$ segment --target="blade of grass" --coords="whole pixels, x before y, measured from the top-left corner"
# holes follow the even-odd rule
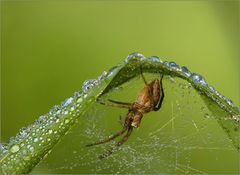
[[[200,93],[207,103],[212,103],[217,106],[220,110],[224,111],[228,114],[227,118],[219,118],[216,114],[216,118],[221,126],[226,132],[236,148],[239,150],[239,135],[237,131],[239,130],[240,112],[239,108],[233,105],[232,102],[223,96],[213,88],[207,84],[203,77],[197,74],[191,72],[185,67],[181,67],[173,62],[163,62],[156,57],[151,57],[147,59],[140,54],[130,54],[125,62],[114,67],[107,72],[105,72],[96,80],[89,80],[84,82],[82,91],[74,93],[74,96],[67,99],[62,104],[51,109],[50,112],[38,118],[35,123],[26,128],[21,129],[15,138],[11,140],[8,145],[0,148],[0,165],[2,174],[19,174],[28,173],[45,157],[51,152],[53,148],[84,113],[88,110],[98,97],[107,93],[140,74],[140,65],[142,68],[143,72],[155,73],[159,73],[172,76],[176,76],[186,80],[194,86],[196,90]],[[210,111],[213,108],[209,107]]]

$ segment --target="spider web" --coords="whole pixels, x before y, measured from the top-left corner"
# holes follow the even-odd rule
[[[53,152],[34,169],[33,173],[63,173],[104,174],[108,173],[119,174],[150,174],[173,173],[192,174],[231,173],[235,174],[239,173],[239,159],[238,154],[231,142],[216,120],[214,114],[209,111],[200,94],[187,82],[178,78],[164,77],[163,82],[165,97],[162,107],[159,111],[150,113],[143,117],[140,128],[134,129],[132,134],[126,143],[110,156],[102,160],[98,159],[98,156],[110,149],[121,137],[109,143],[91,147],[87,147],[84,145],[101,140],[121,130],[121,126],[119,123],[119,116],[125,117],[128,110],[104,106],[96,103],[88,113],[81,119],[55,148]],[[141,79],[138,78],[128,83],[109,94],[106,98],[127,102],[134,101],[136,95],[144,85]],[[156,78],[149,75],[145,77],[149,80]],[[221,110],[216,105],[216,110]],[[208,105],[215,105],[210,102]],[[224,112],[220,115],[227,115]]]

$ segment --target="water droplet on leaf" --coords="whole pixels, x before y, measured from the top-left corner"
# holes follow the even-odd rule
[[[200,84],[204,86],[207,85],[207,84],[204,78],[200,75],[193,73],[191,76],[192,79],[195,83]]]
[[[179,65],[178,65],[174,62],[169,62],[167,63],[166,63],[170,69],[170,70],[181,71],[181,69]]]
[[[83,84],[82,88],[83,92],[87,93],[89,90],[98,85],[98,81],[95,79],[89,79],[91,80],[86,80]]]
[[[191,72],[189,71],[187,67],[183,66],[181,69],[182,69],[182,72],[186,77],[190,77],[191,76]]]
[[[155,56],[152,56],[148,58],[149,61],[154,62],[158,62],[162,63],[163,62],[159,57]]]
[[[73,99],[71,96],[70,98],[66,99],[63,103],[62,105],[63,107],[67,107],[68,105],[72,103]]]
[[[10,150],[10,152],[14,153],[19,151],[20,148],[19,145],[13,145]]]
[[[69,120],[67,118],[65,121],[65,124],[69,123]]]
[[[129,54],[125,60],[125,64],[126,63],[134,61],[141,61],[145,59],[144,55],[143,55],[140,53],[131,53],[133,54]]]
[[[38,138],[34,138],[34,140],[32,141],[37,142],[38,140]]]
[[[107,75],[108,74],[107,71],[105,71],[98,77],[98,81],[102,81],[104,78],[105,80],[105,78]]]
[[[35,124],[40,124],[44,122],[46,120],[44,115],[40,116],[35,122]]]

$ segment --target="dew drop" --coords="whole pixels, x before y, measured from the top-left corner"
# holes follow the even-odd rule
[[[83,92],[87,93],[89,90],[98,85],[98,81],[95,79],[88,79],[90,80],[86,80],[83,84],[82,88]]]
[[[154,62],[158,62],[162,63],[163,62],[159,57],[155,56],[152,56],[148,58],[149,61]]]
[[[77,103],[81,103],[83,100],[84,99],[80,98],[77,100]]]
[[[53,134],[51,133],[54,131],[50,130],[48,132],[49,134]]]
[[[64,111],[64,115],[67,115],[68,113],[68,111]]]
[[[130,54],[126,57],[125,62],[126,63],[134,61],[141,61],[145,59],[144,55],[140,53],[134,53]]]
[[[200,84],[204,86],[208,84],[206,83],[204,78],[200,75],[193,73],[191,76],[192,79],[195,83]]]
[[[182,72],[186,77],[190,77],[191,76],[191,72],[189,71],[187,67],[183,66],[181,69],[182,69]]]
[[[12,145],[16,143],[16,139],[14,137],[10,137],[9,141],[9,145]]]
[[[34,151],[34,147],[30,147],[29,149],[32,153]]]
[[[210,86],[207,87],[211,90],[210,91],[215,93],[216,89],[215,91],[214,87]]]
[[[66,99],[63,103],[62,105],[63,107],[67,107],[68,105],[72,103],[73,99],[71,96],[70,98]]]
[[[180,71],[181,71],[181,69],[179,65],[178,65],[174,62],[169,62],[167,63],[166,63],[171,70]]]
[[[57,110],[56,113],[58,116],[61,112],[61,110]]]
[[[74,97],[78,98],[81,97],[82,93],[81,91],[77,91],[74,93]]]
[[[69,123],[69,120],[67,118],[65,121],[65,124]]]
[[[100,81],[104,80],[108,73],[106,72],[108,71],[103,71],[103,73],[98,77],[98,81]]]
[[[16,136],[20,139],[23,139],[27,137],[29,134],[31,129],[29,128],[31,127],[25,128],[27,127],[24,127],[19,130],[19,134]]]
[[[233,107],[234,106],[233,102],[229,99],[225,97],[222,98],[226,101],[227,104]]]
[[[164,61],[163,64],[168,67],[169,67],[169,62],[168,61]]]
[[[56,116],[56,112],[60,109],[60,107],[56,105],[50,110],[49,114],[55,116]]]
[[[35,122],[35,124],[39,124],[43,123],[46,119],[45,120],[45,115],[44,117],[43,115],[39,117]]]
[[[19,145],[13,145],[10,150],[10,152],[14,153],[19,151],[20,148]]]
[[[74,105],[73,107],[70,108],[70,111],[74,111],[75,109]]]
[[[5,150],[5,146],[4,145],[0,143],[0,150]]]
[[[33,142],[34,140],[34,142],[38,142],[38,138],[34,138]]]
[[[232,115],[232,119],[236,121],[236,122],[240,122],[240,116],[238,115],[234,115],[233,117]]]
[[[4,145],[0,143],[0,158],[5,154],[8,152],[8,151]]]

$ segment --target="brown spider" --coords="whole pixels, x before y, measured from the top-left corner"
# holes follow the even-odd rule
[[[127,116],[126,116],[124,121],[123,122],[120,115],[120,120],[123,127],[123,129],[119,132],[103,140],[85,146],[92,146],[105,143],[115,139],[117,137],[122,135],[126,132],[127,132],[125,136],[118,142],[113,147],[103,154],[99,156],[100,159],[104,158],[112,154],[116,148],[117,149],[120,146],[125,142],[126,142],[129,136],[131,135],[133,128],[137,128],[140,126],[141,120],[144,114],[145,114],[152,111],[158,111],[161,107],[164,98],[164,94],[162,86],[162,81],[163,75],[161,75],[160,80],[158,79],[153,80],[152,82],[148,84],[145,78],[142,73],[142,69],[140,69],[141,71],[141,76],[145,84],[145,86],[140,92],[137,97],[136,101],[132,103],[119,102],[119,101],[112,100],[108,100],[108,104],[98,100],[96,100],[100,103],[104,105],[112,106],[122,108],[127,108],[128,110]]]

